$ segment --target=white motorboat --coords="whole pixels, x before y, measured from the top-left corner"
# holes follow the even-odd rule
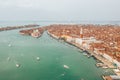
[[[7,46],[11,47],[13,45],[10,44]]]
[[[8,56],[7,61],[10,61],[11,58],[9,57]]]
[[[40,57],[36,57],[37,61],[41,60],[40,59]]]
[[[64,68],[69,69],[69,66],[65,65],[63,65]]]
[[[20,66],[20,64],[17,63],[16,66],[18,69]]]

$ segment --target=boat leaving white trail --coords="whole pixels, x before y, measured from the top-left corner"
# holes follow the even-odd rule
[[[63,65],[64,68],[69,69],[69,66],[65,65]]]
[[[7,45],[10,47],[13,45],[9,44]]]
[[[40,59],[40,57],[36,57],[37,61],[41,60]]]
[[[20,66],[20,64],[17,63],[16,66],[18,69]]]

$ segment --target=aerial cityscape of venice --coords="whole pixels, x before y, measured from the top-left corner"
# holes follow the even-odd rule
[[[3,30],[4,31],[5,31],[22,28],[26,28],[28,29],[23,29],[18,32],[20,37],[25,36],[23,37],[32,36],[33,38],[42,39],[40,38],[46,35],[54,39],[60,43],[62,44],[63,42],[70,46],[71,45],[77,48],[77,51],[84,56],[86,56],[88,61],[90,57],[91,58],[92,58],[97,62],[93,64],[98,68],[105,69],[105,73],[101,75],[102,78],[106,80],[113,80],[113,78],[118,78],[118,80],[119,80],[120,72],[120,53],[119,55],[120,49],[120,45],[119,47],[120,39],[120,26],[118,25],[97,25],[87,24],[81,25],[83,24],[77,25],[57,24],[45,26],[42,27],[36,24],[32,24],[28,25],[19,26],[11,27],[6,27],[0,28],[1,34]],[[15,60],[14,59],[15,54],[9,53],[9,54],[6,58],[7,62],[9,62],[13,60],[15,62],[15,66],[18,68],[22,68],[23,64],[18,62],[19,61]],[[63,68],[68,69],[73,68],[68,65],[64,64],[63,63]],[[41,60],[40,56],[33,56],[34,59],[35,57],[37,62],[41,61]],[[10,51],[11,51],[12,47],[14,47],[15,46],[11,43],[13,42],[9,42],[7,46],[11,48]],[[26,54],[22,54],[20,50],[20,54],[19,55],[23,57]],[[61,76],[65,76],[65,72],[62,73]],[[25,43],[23,41],[22,44],[24,48]],[[56,61],[60,59],[55,57]],[[50,46],[50,43],[47,43],[46,46],[47,46],[47,44]],[[5,42],[6,42],[6,40],[2,40]],[[33,48],[36,47],[35,44]],[[28,56],[32,54],[27,54]],[[18,52],[19,54],[19,50],[18,48]],[[35,51],[34,53],[31,55],[34,55]],[[41,53],[38,54],[41,55]],[[45,40],[47,41],[46,38]],[[21,45],[20,43],[19,45]],[[58,45],[57,43],[56,45]],[[42,46],[41,44],[40,46]],[[77,66],[76,64],[75,66]],[[28,51],[29,53],[29,50]],[[57,53],[56,54],[57,56]],[[94,80],[94,77],[93,78]]]
[[[120,10],[116,9],[120,6],[120,1],[116,0],[117,1],[111,0],[110,1],[104,0],[97,1],[93,0],[91,1],[75,0],[68,1],[66,0],[51,0],[52,2],[45,0],[46,1],[38,0],[20,0],[22,1],[14,0],[8,1],[0,0],[0,8],[1,12],[0,17],[0,80],[120,80],[120,14],[119,16]]]

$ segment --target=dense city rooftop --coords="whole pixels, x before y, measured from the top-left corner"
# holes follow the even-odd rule
[[[89,24],[91,25],[87,24],[89,25],[53,25],[49,26],[49,27],[48,31],[53,34],[57,36],[66,35],[70,36],[74,38],[77,38],[78,37],[79,39],[81,27],[83,30],[83,37],[85,38],[92,37],[97,38],[95,39],[103,42],[99,43],[91,43],[91,48],[89,49],[93,50],[95,48],[104,48],[104,50],[99,50],[100,52],[105,53],[109,55],[113,58],[119,61],[120,61],[120,26],[118,25],[93,25]]]

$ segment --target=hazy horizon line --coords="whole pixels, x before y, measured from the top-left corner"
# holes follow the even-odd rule
[[[120,20],[0,20],[0,22],[4,21],[2,22],[7,21],[13,22],[16,21],[33,21],[46,22],[79,22],[77,21],[84,22],[120,22]]]

